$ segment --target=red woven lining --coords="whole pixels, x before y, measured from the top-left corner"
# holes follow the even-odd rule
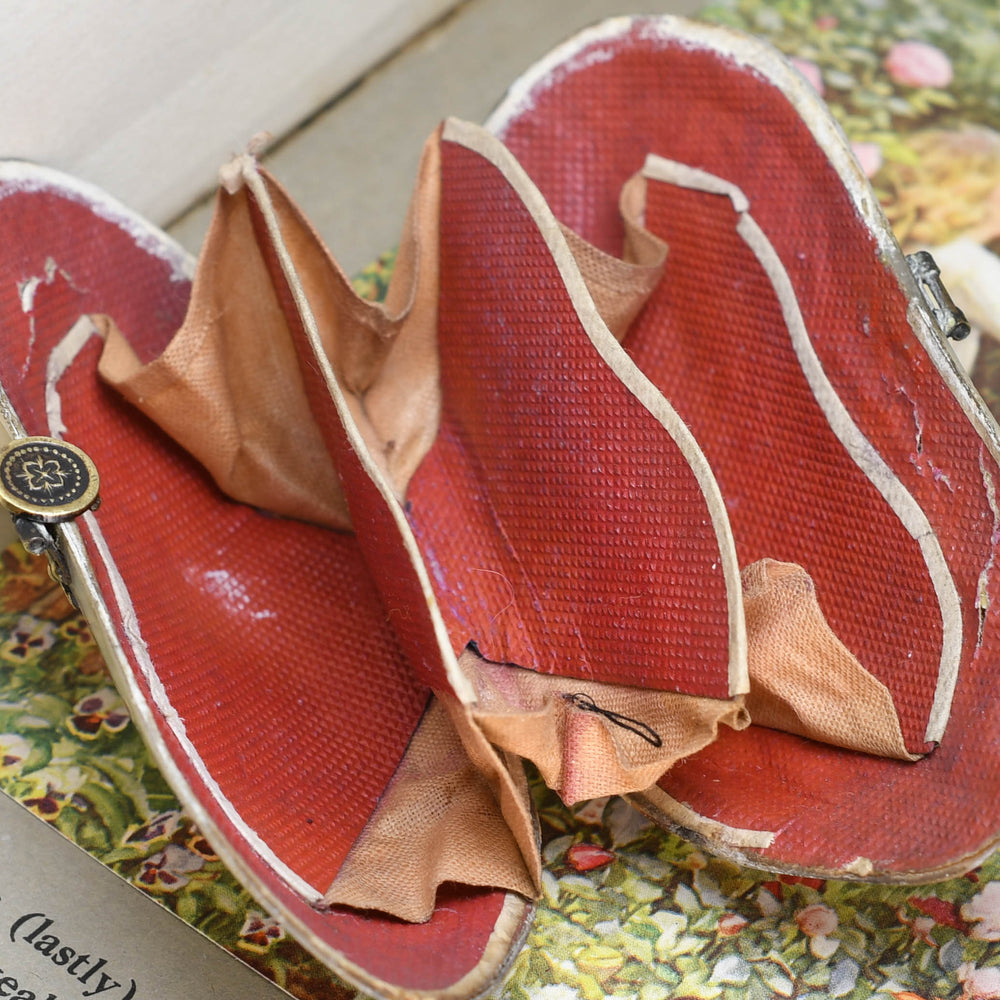
[[[473,152],[450,142],[443,143],[442,280],[439,327],[444,405],[442,435],[409,487],[410,516],[457,648],[473,639],[487,658],[552,673],[722,697],[728,697],[728,610],[718,544],[701,490],[687,462],[665,430],[623,386],[585,334],[545,242],[520,199],[495,167]]]
[[[88,450],[101,470],[104,502],[97,518],[133,601],[157,676],[210,774],[250,828],[300,877],[325,890],[391,775],[428,697],[426,689],[412,681],[352,537],[268,517],[226,500],[188,458],[96,379],[96,340],[60,383],[68,438]],[[157,353],[182,320],[189,289],[162,260],[137,247],[133,238],[79,203],[54,194],[1,192],[0,217],[8,257],[0,290],[0,379],[30,433],[48,433],[43,401],[45,366],[52,348],[83,312],[110,312],[146,359]],[[201,803],[253,871],[313,932],[373,973],[412,988],[445,988],[478,962],[504,900],[504,893],[446,892],[431,923],[420,927],[348,912],[316,913],[294,896],[257,853],[244,828],[235,827],[160,715],[155,716],[161,739]],[[23,313],[17,282],[46,274],[47,259],[57,267],[36,289],[32,314]],[[148,684],[137,671],[137,682],[148,698]],[[106,593],[110,581],[95,559]]]
[[[919,547],[880,494],[848,456],[816,402],[802,372],[770,281],[734,227],[737,219],[729,199],[650,182],[646,224],[671,244],[671,271],[626,343],[639,365],[685,415],[717,476],[729,511],[741,566],[766,557],[797,563],[813,576],[821,606],[835,632],[869,669],[890,686],[909,747],[920,750],[941,659],[941,626],[936,597]]]
[[[789,272],[822,366],[854,420],[918,502],[937,532],[962,602],[964,642],[959,684],[942,747],[915,766],[868,758],[754,727],[743,733],[724,732],[716,743],[671,771],[662,784],[681,801],[728,824],[781,831],[767,859],[797,865],[847,863],[863,855],[885,871],[923,870],[978,851],[996,837],[1000,747],[989,734],[997,729],[998,702],[993,696],[998,586],[993,572],[982,650],[977,653],[976,583],[989,558],[993,520],[985,496],[979,456],[994,480],[998,471],[904,320],[907,305],[895,279],[879,262],[877,251],[837,175],[785,98],[757,74],[714,52],[661,38],[641,22],[612,43],[597,42],[536,87],[502,136],[562,219],[613,253],[621,248],[621,228],[615,208],[619,187],[651,151],[704,169],[739,184],[750,199],[752,214],[768,235]],[[887,588],[882,605],[856,603],[854,629],[820,582],[820,598],[848,644],[875,643],[900,620],[900,605],[912,588],[908,578],[902,591]],[[923,607],[913,601],[902,635],[937,627],[940,615],[925,590]],[[701,357],[701,379],[718,378],[719,418],[729,411],[728,375],[711,373],[721,359]],[[860,518],[840,546],[847,553],[872,527]],[[759,339],[733,336],[727,353],[759,347]],[[748,368],[759,381],[773,360]],[[910,717],[910,736],[921,735]],[[606,58],[590,59],[596,46]],[[725,482],[730,470],[716,467]],[[817,517],[821,537],[828,527]]]

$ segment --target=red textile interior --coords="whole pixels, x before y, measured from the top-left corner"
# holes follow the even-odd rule
[[[396,767],[430,693],[411,676],[353,537],[257,513],[224,498],[195,464],[96,377],[100,341],[92,340],[59,384],[68,439],[91,454],[101,474],[103,503],[96,518],[131,597],[156,675],[209,777],[197,770],[164,717],[154,710],[155,723],[171,757],[199,801],[250,870],[323,941],[372,973],[414,989],[444,988],[479,962],[505,898],[503,893],[446,891],[430,924],[418,927],[367,914],[313,911],[286,887],[220,802],[219,793],[284,866],[324,892]],[[160,352],[183,318],[190,286],[171,272],[169,244],[158,257],[152,236],[143,245],[76,195],[0,186],[0,229],[5,235],[5,279],[0,288],[0,379],[28,433],[47,434],[43,386],[49,354],[82,313],[105,312],[113,317],[145,360]],[[119,636],[146,700],[151,692],[120,623]],[[87,529],[83,531],[106,596],[110,582]],[[18,288],[38,276],[31,311],[25,311]]]
[[[908,747],[916,753],[925,751],[924,734],[941,658],[942,630],[935,592],[919,547],[881,495],[851,459],[816,402],[800,367],[771,282],[735,228],[737,217],[728,198],[683,189],[653,181],[648,188],[647,225],[671,245],[671,270],[626,342],[637,363],[684,414],[717,476],[727,504],[741,567],[766,557],[802,565],[816,582],[819,601],[832,628],[866,668],[887,684],[893,696]]]
[[[535,85],[501,134],[563,221],[611,253],[622,247],[616,194],[649,152],[698,167],[738,184],[748,196],[752,213],[789,271],[808,330],[826,373],[856,423],[920,505],[938,534],[962,602],[964,635],[961,672],[951,721],[941,747],[915,766],[873,759],[757,728],[723,737],[667,774],[661,785],[698,811],[732,825],[781,831],[765,859],[799,866],[867,856],[888,871],[924,869],[979,849],[995,835],[1000,748],[990,737],[998,710],[988,679],[996,642],[996,573],[985,578],[990,600],[979,649],[976,586],[991,557],[995,527],[983,480],[997,469],[905,321],[907,303],[837,175],[788,100],[761,75],[714,51],[673,40],[640,19],[613,42],[595,40]],[[819,600],[840,638],[893,690],[910,745],[921,741],[940,649],[940,615],[915,549],[879,510],[878,498],[848,469],[807,398],[786,347],[778,345],[773,298],[761,284],[759,267],[730,235],[733,211],[722,201],[652,185],[649,222],[672,243],[664,285],[626,343],[702,441],[728,503],[741,562],[767,555],[801,562],[815,579]]]
[[[457,651],[473,640],[486,658],[554,674],[728,698],[728,607],[719,548],[703,494],[686,459],[663,427],[624,386],[587,337],[545,241],[521,200],[496,167],[475,152],[453,142],[442,143],[441,285],[439,332],[443,409],[440,437],[409,485],[407,510]]]

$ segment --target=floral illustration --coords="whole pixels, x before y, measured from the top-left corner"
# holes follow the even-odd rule
[[[260,911],[249,910],[239,935],[239,947],[262,954],[266,953],[272,946],[285,938],[285,933],[279,921]]]
[[[191,874],[204,868],[205,862],[201,856],[184,847],[171,843],[151,857],[143,860],[134,881],[142,887],[157,892],[175,892],[189,884]]]
[[[0,646],[0,658],[13,662],[21,662],[37,658],[50,649],[55,640],[54,631],[51,623],[23,614],[10,630],[6,639]]]
[[[67,727],[77,736],[84,739],[95,739],[102,733],[118,733],[129,724],[130,718],[128,710],[121,698],[113,688],[105,687],[81,699],[72,709],[73,713],[67,721]]]
[[[740,867],[659,830],[620,798],[600,799],[567,808],[536,779],[533,784],[543,843],[543,894],[528,938],[505,980],[490,995],[497,1000],[763,1000],[779,997],[800,1000],[1000,1000],[1000,853],[963,877],[927,886],[882,886],[773,874]],[[1000,277],[984,278],[1000,250],[1000,6],[993,0],[717,0],[702,15],[770,39],[832,108],[905,249],[931,245],[949,265],[948,285],[967,297],[970,320],[987,334],[970,364],[977,387],[1000,414],[1000,343],[988,337],[990,320],[1000,323]],[[345,999],[355,994],[305,951],[274,914],[265,913],[222,863],[155,768],[84,622],[49,578],[44,562],[13,546],[0,556],[0,788],[125,879],[301,1000]],[[396,258],[391,250],[356,278],[356,288],[373,300],[384,297]]]
[[[907,40],[894,42],[889,49],[884,60],[883,65],[891,80],[897,84],[912,87],[945,88],[953,81],[954,73],[950,59],[942,50],[926,42]]]

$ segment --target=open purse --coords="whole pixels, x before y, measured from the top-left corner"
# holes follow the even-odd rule
[[[351,982],[383,996],[473,997],[499,977],[525,935],[542,875],[523,757],[568,801],[626,793],[654,817],[730,857],[782,871],[919,881],[961,872],[996,846],[994,717],[997,428],[954,363],[928,297],[910,272],[838,130],[802,79],[769,47],[729,32],[666,18],[615,20],[582,35],[525,75],[485,129],[449,119],[428,142],[386,303],[362,301],[284,190],[248,155],[223,168],[214,222],[196,270],[172,242],[102,194],[50,171],[13,163],[0,170],[0,221],[7,236],[1,293],[3,421],[16,440],[0,467],[22,490],[47,492],[76,460],[59,441],[81,447],[100,474],[102,504],[70,521],[20,512],[21,528],[53,552],[166,776],[226,861],[320,958]]]

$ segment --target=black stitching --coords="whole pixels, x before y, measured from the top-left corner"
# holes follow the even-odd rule
[[[570,702],[579,710],[592,712],[601,715],[617,726],[631,732],[655,747],[662,747],[662,740],[658,733],[645,723],[628,717],[610,710],[599,707],[590,695],[583,693],[562,694],[564,699]]]

